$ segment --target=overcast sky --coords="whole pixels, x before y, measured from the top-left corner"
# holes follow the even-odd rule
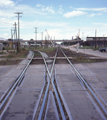
[[[11,37],[11,30],[13,26],[14,22],[17,22],[17,18],[14,12],[23,12],[23,13],[20,18],[20,34],[21,38],[27,40],[31,39],[35,39],[35,35],[34,30],[35,32],[35,27],[37,27],[37,39],[41,40],[41,32],[43,32],[43,38],[45,39],[46,34],[45,30],[46,28],[50,36],[52,36],[53,40],[55,35],[55,39],[71,39],[73,35],[74,38],[78,35],[80,30],[80,36],[82,39],[88,36],[95,36],[95,29],[97,29],[97,36],[107,36],[107,0],[0,0],[0,37],[6,38],[7,39]]]

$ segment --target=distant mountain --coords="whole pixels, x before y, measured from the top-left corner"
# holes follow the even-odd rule
[[[8,40],[2,37],[0,37],[0,40]]]

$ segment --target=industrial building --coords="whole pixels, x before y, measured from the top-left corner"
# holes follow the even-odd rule
[[[89,45],[92,46],[105,47],[107,46],[107,37],[87,37],[86,40]]]

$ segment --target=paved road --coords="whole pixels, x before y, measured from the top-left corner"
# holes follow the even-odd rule
[[[32,57],[33,53],[33,52],[30,51],[26,59],[22,60],[19,64],[20,65],[16,65],[12,66],[14,65],[8,66],[0,66],[0,97],[4,94],[6,90],[10,87],[13,82],[20,74],[27,64],[28,64],[29,60],[27,59],[30,59]]]
[[[60,89],[70,111],[71,115],[72,116],[74,120],[104,120],[104,118],[99,110],[96,106],[94,102],[93,102],[88,94],[86,89],[84,89],[76,77],[73,73],[70,65],[65,64],[57,64],[59,65],[55,65],[56,69],[56,75],[59,85]],[[103,78],[103,74],[102,72],[100,75],[101,80],[100,78],[99,80],[99,76],[98,78],[96,74],[98,72],[94,72],[96,69],[98,64],[100,69],[101,68],[102,69],[98,71],[100,72],[102,70],[106,70],[107,72],[107,68],[105,66],[104,68],[101,66],[105,65],[105,63],[103,64],[96,63],[94,66],[90,64],[87,64],[87,70],[85,65],[77,64],[75,65],[80,71],[84,76],[82,77],[85,77],[97,91],[101,96],[104,100],[106,103],[107,101],[107,85],[105,85],[107,82]],[[104,74],[106,77],[107,79],[106,71]],[[105,81],[105,84],[102,80],[101,82],[102,79]],[[93,70],[94,70],[93,72],[90,71]],[[107,61],[106,63],[107,66]]]
[[[40,92],[44,84],[44,65],[30,65],[29,69],[28,67],[27,73],[24,80],[21,85],[17,90],[15,94],[13,99],[12,99],[11,103],[5,113],[2,118],[2,120],[32,120],[33,115],[36,104],[40,94]]]
[[[0,67],[0,82],[1,80],[1,79],[12,71],[16,66],[17,65],[4,65],[6,66],[2,65]]]
[[[78,49],[78,52],[81,53],[92,55],[103,58],[107,58],[107,52],[101,52],[97,50],[95,51],[91,49]],[[67,46],[69,47],[63,46],[64,48],[69,49],[73,51],[76,51],[77,53],[77,49],[73,47]]]
[[[107,62],[101,62],[99,63],[94,63],[88,64],[90,63],[81,64],[77,64],[75,65],[77,69],[81,72],[82,75],[88,82],[97,92],[103,99],[107,106],[107,72],[106,74],[107,68]]]
[[[67,104],[69,111],[70,109],[71,117],[75,120],[104,120],[104,118],[95,104],[87,93],[86,89],[84,89],[72,71],[71,66],[67,64],[57,64],[56,66],[55,64],[56,70],[56,75],[59,85],[60,89],[65,101]],[[30,120],[32,119],[35,108],[37,102],[42,88],[44,83],[44,65],[30,65],[30,66],[27,71],[25,78],[21,85],[17,90],[14,97],[4,115],[2,120]],[[85,79],[89,80],[88,81],[96,90],[101,96],[104,100],[106,104],[107,102],[107,79],[106,81],[107,75],[106,73],[107,69],[107,62],[99,62],[101,63],[75,64],[75,65],[81,73]],[[52,120],[56,119],[57,120],[57,115],[55,111],[56,110],[55,105],[53,99],[52,93],[50,93],[49,100],[48,102],[49,106],[47,110],[47,117],[46,119]],[[28,61],[29,60],[25,60],[20,63],[16,68],[13,75],[11,71],[10,73],[12,74],[7,74],[11,77],[10,78],[15,77],[14,75],[15,75],[19,73],[19,72],[24,66]],[[5,78],[7,79],[5,80],[0,81],[1,92],[6,91],[2,89],[9,87],[8,86],[12,81],[11,82],[12,79]],[[47,59],[47,55],[45,55],[46,57]]]
[[[9,72],[5,75],[5,73],[3,74],[4,77],[2,77],[2,79],[0,80],[0,98],[11,85],[15,80],[18,77],[18,75],[20,75],[21,71],[24,69],[25,65],[22,65],[22,64],[15,67],[13,70],[10,70],[10,72]],[[6,66],[4,68],[6,68]],[[5,71],[5,69],[3,71]],[[12,68],[10,67],[10,68]],[[5,76],[4,75],[5,75]]]

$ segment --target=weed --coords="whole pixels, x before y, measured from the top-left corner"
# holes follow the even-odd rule
[[[6,54],[6,53],[2,51],[1,53],[0,51],[0,54]]]
[[[34,56],[37,57],[41,57],[41,54],[37,52],[36,51]]]
[[[99,49],[98,45],[95,49],[95,46],[82,46],[84,47],[79,47],[79,49],[88,49],[99,50]]]

